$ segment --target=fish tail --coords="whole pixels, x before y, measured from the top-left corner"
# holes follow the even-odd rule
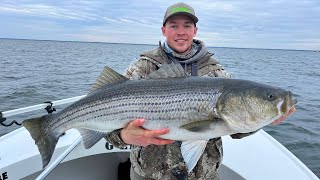
[[[47,121],[51,115],[45,115],[45,116],[28,119],[22,122],[23,126],[28,130],[36,144],[41,155],[42,159],[43,168],[45,168],[48,164],[52,156],[57,143],[60,136],[55,136],[55,133],[48,131],[48,128],[44,128],[43,124]]]

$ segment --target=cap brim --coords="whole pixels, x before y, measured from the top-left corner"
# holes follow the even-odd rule
[[[177,12],[175,13],[174,13],[170,15],[164,20],[163,25],[164,26],[168,19],[176,15],[185,15],[191,18],[195,24],[198,22],[198,18],[192,14],[185,12]]]

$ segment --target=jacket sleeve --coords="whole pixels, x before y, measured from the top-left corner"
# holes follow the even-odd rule
[[[120,133],[122,129],[118,129],[109,133],[105,136],[105,139],[114,146],[118,148],[124,148],[129,144],[127,144],[124,142],[123,141],[120,136]]]
[[[142,79],[151,72],[156,70],[158,68],[156,64],[152,63],[152,61],[145,59],[148,57],[142,57],[130,65],[129,66],[126,70],[123,75],[128,78],[131,79]],[[122,140],[120,137],[120,131],[123,129],[118,129],[114,131],[107,134],[107,135],[105,138],[107,141],[113,145],[118,148],[123,148],[127,146],[128,145],[124,142]]]
[[[226,78],[230,78],[231,76],[221,65],[217,60],[212,57],[211,57],[208,59],[203,61],[199,64],[198,65],[198,76],[211,77],[217,77]]]
[[[199,70],[199,74],[200,76],[209,77],[214,77],[229,78],[232,76],[225,70],[224,69],[220,64],[211,64],[213,65],[208,65],[204,67],[203,67]]]
[[[209,64],[203,67],[199,70],[199,74],[200,76],[213,77],[230,78],[231,78],[231,75],[221,66],[219,62],[214,59],[212,59],[212,62],[217,62],[215,63],[207,63]],[[247,136],[251,135],[257,132],[259,130],[247,133],[239,133],[231,135],[230,136],[234,139],[240,139]]]
[[[144,56],[142,56],[135,62],[129,65],[129,66],[124,73],[124,76],[130,79],[143,79],[150,73],[158,69],[160,65],[160,64],[149,58]]]

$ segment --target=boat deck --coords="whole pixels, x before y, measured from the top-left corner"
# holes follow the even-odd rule
[[[231,179],[235,180],[250,179],[282,179],[319,179],[304,164],[283,146],[264,131],[260,130],[255,134],[239,140],[232,140],[229,136],[223,137],[224,153],[223,163],[220,173],[222,179],[227,180]],[[118,149],[109,144],[103,139],[90,149],[85,150],[81,142],[45,179],[117,179],[118,175],[118,167],[119,163],[127,161],[129,156],[130,149]],[[29,134],[23,127],[4,136],[0,137],[0,173],[6,173],[8,179],[35,179],[42,169],[42,164],[39,152]],[[79,137],[79,133],[75,130],[69,130],[60,139],[54,154],[52,160],[56,159],[62,153]],[[121,170],[121,174],[126,174],[127,170]]]

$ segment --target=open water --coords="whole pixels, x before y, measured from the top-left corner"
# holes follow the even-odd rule
[[[121,73],[143,52],[156,47],[151,45],[116,44],[102,43],[70,42],[27,40],[0,39],[0,112],[37,104],[86,94],[91,85],[106,65]],[[215,58],[220,61],[227,71],[231,73],[233,78],[247,79],[281,87],[292,91],[298,101],[297,110],[294,114],[277,126],[268,126],[264,128],[271,135],[285,146],[313,171],[320,178],[320,52],[310,51],[253,49],[221,48],[213,47],[208,49],[215,54]],[[43,111],[10,117],[3,123],[8,123],[14,120],[20,122],[27,117],[37,115],[42,115],[47,112]],[[16,125],[6,127],[0,125],[0,136],[20,127]],[[59,110],[64,107],[55,107]]]

